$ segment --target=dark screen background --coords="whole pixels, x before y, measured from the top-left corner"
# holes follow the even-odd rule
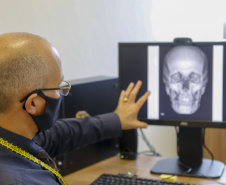
[[[135,84],[140,79],[143,83],[139,93],[137,97],[138,98],[147,91],[147,47],[145,46],[133,45],[135,46],[123,45],[125,46],[119,48],[119,89],[121,90],[126,89],[130,82],[134,82]],[[139,113],[139,117],[142,117],[147,118],[147,103],[145,103],[145,104],[141,109]]]

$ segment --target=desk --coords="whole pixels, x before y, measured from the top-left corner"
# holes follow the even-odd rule
[[[136,160],[121,160],[118,155],[117,155],[107,159],[80,170],[72,173],[64,177],[66,181],[69,185],[88,185],[92,182],[99,176],[104,173],[117,174],[120,172],[128,172],[135,173],[137,172],[139,177],[156,179],[160,180],[160,175],[152,174],[149,172],[151,168],[157,161],[161,159],[161,157],[156,157],[140,155],[138,157]],[[195,184],[216,185],[217,183],[213,181],[203,178],[182,177],[178,176],[177,178],[177,182],[179,182]],[[214,179],[222,183],[226,183],[226,170],[224,170],[224,172],[220,179]]]

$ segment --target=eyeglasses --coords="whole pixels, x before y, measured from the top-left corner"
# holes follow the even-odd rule
[[[71,87],[70,83],[66,81],[62,81],[61,85],[60,86],[62,87],[56,88],[51,88],[37,89],[33,91],[20,100],[21,103],[25,101],[31,94],[37,93],[42,91],[51,90],[58,90],[61,95],[66,96],[67,96],[71,88]]]

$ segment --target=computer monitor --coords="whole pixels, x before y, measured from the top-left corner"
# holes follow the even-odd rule
[[[221,176],[225,165],[221,161],[203,159],[203,133],[205,128],[226,128],[226,101],[223,101],[226,95],[226,60],[226,42],[194,42],[190,39],[182,39],[178,38],[171,42],[135,43],[119,43],[119,90],[125,89],[131,81],[135,82],[140,79],[143,83],[138,96],[139,97],[148,90],[152,92],[148,100],[141,109],[138,116],[140,120],[146,121],[149,125],[176,126],[180,129],[177,136],[178,140],[178,158],[164,159],[157,163],[151,171],[152,173],[167,174],[216,178]]]

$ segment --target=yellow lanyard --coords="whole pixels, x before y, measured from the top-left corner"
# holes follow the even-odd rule
[[[0,138],[0,143],[1,145],[7,147],[5,148],[9,149],[14,152],[30,160],[31,161],[32,161],[40,165],[44,168],[48,170],[54,174],[56,176],[62,181],[64,185],[67,185],[66,181],[63,178],[60,173],[45,163],[34,156],[25,151],[20,148],[19,148],[11,143],[10,143],[2,138]]]

